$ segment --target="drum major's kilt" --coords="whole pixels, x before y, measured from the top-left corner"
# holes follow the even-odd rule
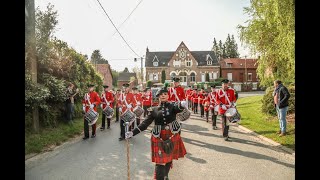
[[[171,139],[174,145],[174,148],[171,154],[166,154],[161,147],[162,140],[151,135],[151,148],[152,158],[152,162],[159,163],[166,163],[170,162],[174,159],[182,158],[186,154],[186,150],[184,145],[181,139],[181,137],[177,132]],[[172,134],[173,133],[169,130],[161,130],[160,136],[163,140],[167,140]],[[162,152],[160,153],[159,154],[159,149]]]

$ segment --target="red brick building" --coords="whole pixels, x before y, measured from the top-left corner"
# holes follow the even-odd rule
[[[121,88],[123,84],[127,83],[130,84],[130,90],[133,87],[138,85],[137,76],[136,78],[136,73],[124,72],[120,72],[119,75],[117,84],[118,88]]]
[[[234,88],[238,91],[240,91],[257,90],[258,86],[258,80],[256,71],[258,66],[257,60],[255,59],[246,59],[234,58],[230,58],[228,59],[224,59],[219,62],[221,67],[221,77],[229,79],[232,83],[233,87]],[[244,84],[248,84],[247,86]]]
[[[113,88],[112,82],[112,78],[113,78],[111,69],[109,64],[96,64],[96,67],[98,72],[102,77],[103,81],[103,85],[108,85],[110,89]]]
[[[190,51],[186,45],[182,41],[175,51],[160,51],[150,52],[147,47],[145,63],[146,71],[146,81],[152,81],[153,83],[157,83],[161,82],[161,74],[164,69],[166,76],[166,80],[171,80],[171,78],[176,76],[181,78],[181,86],[187,86],[192,85],[199,82],[205,82],[205,78],[207,73],[209,74],[209,80],[212,81],[220,77],[220,66],[217,57],[213,51]]]

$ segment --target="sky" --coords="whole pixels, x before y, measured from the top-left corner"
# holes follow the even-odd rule
[[[79,53],[87,54],[89,58],[94,50],[98,49],[106,60],[107,59],[112,69],[119,71],[123,71],[126,66],[131,71],[134,66],[140,68],[141,61],[134,62],[134,58],[144,57],[146,53],[147,46],[150,51],[175,51],[181,42],[183,41],[190,51],[208,51],[212,49],[214,37],[218,41],[225,42],[228,34],[233,35],[238,45],[238,50],[241,57],[251,57],[249,50],[245,48],[240,41],[237,25],[244,25],[248,19],[248,15],[243,13],[243,8],[250,6],[250,0],[35,0],[35,6],[44,11],[50,2],[58,13],[58,24],[54,34],[57,38],[66,42]],[[122,35],[121,37],[109,19],[109,17]],[[108,17],[101,7],[99,1],[108,15]]]

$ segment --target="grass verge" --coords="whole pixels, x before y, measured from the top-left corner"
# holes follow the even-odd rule
[[[237,108],[241,116],[241,121],[239,124],[257,133],[283,145],[294,150],[295,150],[295,126],[294,122],[287,122],[287,135],[280,138],[277,133],[279,130],[279,122],[276,116],[270,116],[262,113],[261,110],[262,103],[261,101],[263,96],[252,96],[238,99],[237,104]]]
[[[79,135],[83,132],[83,118],[76,118],[78,119],[74,119],[74,123],[70,125],[71,124],[64,123],[62,122],[58,123],[57,127],[55,128],[44,128],[40,129],[40,133],[36,134],[26,130],[25,133],[25,155],[27,155],[33,153],[39,153],[52,150],[54,147],[59,145]],[[99,115],[99,118],[97,122],[97,128],[101,123],[102,115]],[[91,126],[89,129],[91,133]]]

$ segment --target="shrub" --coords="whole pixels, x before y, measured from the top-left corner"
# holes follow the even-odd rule
[[[274,99],[272,95],[274,88],[272,87],[268,87],[266,90],[266,94],[263,96],[262,101],[262,112],[271,115],[276,115],[276,110],[274,106]],[[290,94],[289,102],[289,106],[288,113],[294,113],[295,111],[295,86],[291,85],[288,87],[287,87]]]

